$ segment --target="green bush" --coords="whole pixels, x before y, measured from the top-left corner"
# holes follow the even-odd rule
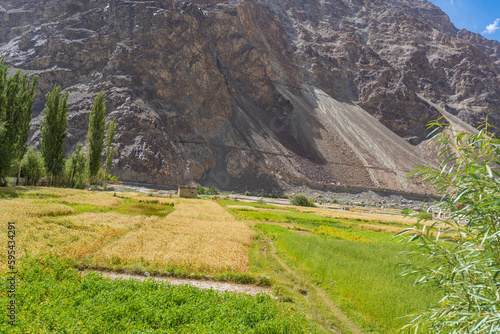
[[[302,194],[297,194],[292,198],[291,203],[293,205],[298,206],[311,207],[315,207],[315,206],[312,200],[311,200],[306,196]]]
[[[206,192],[207,195],[218,195],[219,193],[217,189],[213,187],[210,187]]]
[[[22,168],[21,173],[26,179],[26,184],[35,186],[41,178],[45,177],[45,171],[43,159],[40,152],[31,147],[29,147],[24,158],[22,162]]]
[[[249,191],[245,191],[244,195],[246,196],[250,196],[251,194]]]
[[[199,184],[198,183],[196,187],[197,187],[198,194],[206,194],[207,190],[208,189],[204,188]]]

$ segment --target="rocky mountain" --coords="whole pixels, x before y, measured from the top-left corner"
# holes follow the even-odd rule
[[[97,91],[105,91],[108,120],[117,119],[117,149],[111,172],[123,180],[168,185],[196,182],[224,189],[279,191],[288,184],[324,184],[334,187],[384,188],[412,192],[424,191],[417,181],[405,179],[405,174],[416,165],[425,164],[429,159],[426,123],[445,115],[455,121],[477,126],[486,121],[500,127],[500,44],[465,30],[458,30],[438,7],[424,0],[230,0],[226,1],[124,0],[3,0],[0,4],[0,53],[13,68],[19,68],[39,76],[39,96],[35,109],[32,142],[37,143],[40,137],[38,129],[43,115],[44,95],[57,82],[70,92],[69,131],[66,148],[68,154],[85,138],[89,112]]]

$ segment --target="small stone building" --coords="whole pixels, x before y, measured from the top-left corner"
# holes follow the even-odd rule
[[[178,191],[178,196],[188,198],[197,198],[198,194],[197,189],[196,187],[188,186],[179,186]]]

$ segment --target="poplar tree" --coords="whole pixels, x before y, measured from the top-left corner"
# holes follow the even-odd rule
[[[36,96],[35,91],[36,84],[38,76],[34,76],[32,80],[28,80],[27,73],[21,77],[21,89],[17,96],[18,102],[18,107],[17,126],[16,125],[17,135],[15,149],[17,153],[17,157],[19,161],[16,185],[19,185],[19,180],[21,172],[22,162],[24,156],[27,150],[27,144],[32,114],[33,104]]]
[[[87,137],[88,151],[88,172],[90,184],[94,184],[97,183],[97,176],[101,166],[101,158],[103,150],[105,127],[105,112],[104,93],[101,91],[96,97],[89,118],[89,124]]]
[[[4,57],[0,61],[0,184],[5,185],[8,174],[11,169],[11,165],[14,159],[18,158],[20,162],[26,150],[26,144],[28,137],[29,127],[32,115],[32,108],[35,95],[34,91],[36,84],[36,76],[29,80],[27,73],[21,76],[21,70],[18,71],[13,75],[7,78],[8,66],[4,64]]]
[[[8,169],[9,164],[10,166],[10,161],[8,160],[9,154],[10,153],[7,145],[4,145],[6,134],[5,122],[0,122],[0,186],[4,186],[6,183],[5,176],[6,178],[6,172]]]
[[[114,118],[109,125],[106,133],[106,137],[105,141],[106,145],[106,152],[105,173],[104,177],[105,181],[105,189],[107,186],[107,179],[111,166],[112,161],[115,151],[115,149],[113,143],[114,140],[116,127],[116,122]]]
[[[48,178],[48,185],[53,185],[56,178],[60,176],[64,169],[64,165],[63,146],[66,138],[67,114],[68,104],[67,106],[68,93],[61,93],[61,87],[56,84],[52,92],[47,93],[46,98],[47,99],[44,120],[41,130],[41,152],[43,157]]]
[[[78,142],[75,150],[70,156],[66,162],[67,170],[68,182],[67,180],[69,186],[74,188],[83,189],[85,185],[86,156],[83,145],[79,142]]]

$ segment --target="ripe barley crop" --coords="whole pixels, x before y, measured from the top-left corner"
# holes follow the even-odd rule
[[[237,221],[216,203],[210,201],[190,200],[182,200],[175,206],[176,210],[163,219],[153,217],[146,219],[140,229],[130,232],[119,240],[106,246],[97,253],[95,259],[97,265],[107,266],[118,259],[125,266],[140,262],[156,270],[165,270],[172,267],[201,272],[215,273],[227,271],[243,272],[248,269],[248,257],[247,248],[251,242],[252,234],[247,225]]]
[[[237,272],[244,272],[248,270],[248,248],[251,243],[252,233],[246,224],[235,220],[228,212],[212,201],[179,199],[159,199],[159,204],[141,204],[142,195],[127,194],[123,200],[108,193],[93,193],[84,191],[61,189],[40,189],[24,191],[19,198],[7,197],[0,198],[0,220],[5,222],[16,220],[18,228],[17,248],[21,256],[26,253],[35,254],[52,254],[71,259],[76,266],[103,267],[113,269],[179,271],[215,274],[228,271]],[[139,212],[129,210],[136,203],[153,209],[154,205],[168,209],[162,219],[155,215],[148,217]],[[0,229],[0,242],[6,244],[6,226],[2,225]],[[164,202],[175,202],[174,212],[170,213],[173,208],[160,204]],[[4,268],[5,259],[1,258],[0,265]]]

